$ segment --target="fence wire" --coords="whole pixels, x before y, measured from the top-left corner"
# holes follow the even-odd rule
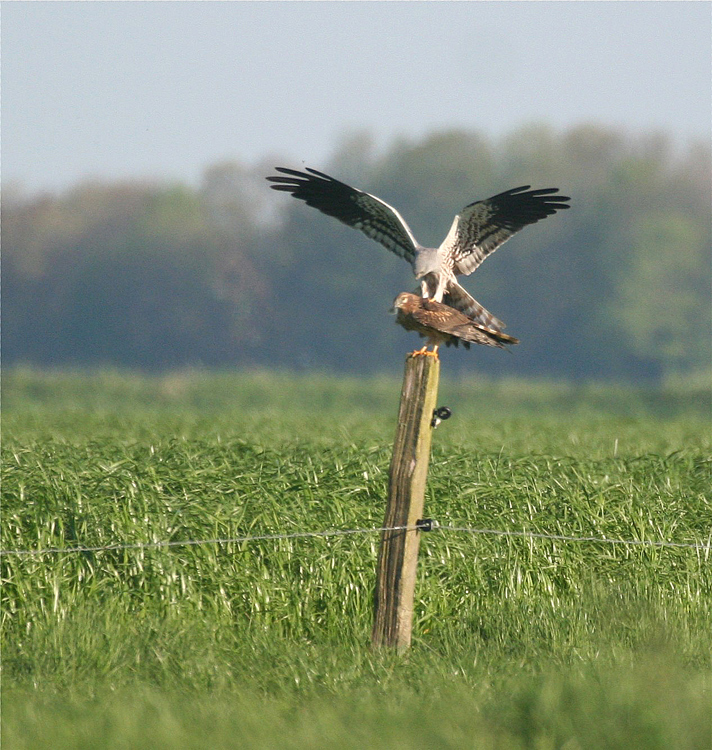
[[[677,548],[701,550],[706,551],[706,558],[712,549],[712,530],[706,543],[696,542],[679,542],[663,540],[626,539],[592,536],[580,536],[532,532],[521,530],[499,530],[447,525],[440,525],[435,521],[431,521],[426,529],[421,525],[409,525],[338,530],[338,529],[309,532],[298,532],[196,540],[173,540],[92,546],[60,547],[29,550],[0,550],[0,556],[35,556],[51,554],[65,554],[190,546],[222,544],[247,544],[262,541],[270,541],[305,538],[312,538],[381,533],[387,531],[433,531],[538,539],[579,543],[594,543],[662,548]]]

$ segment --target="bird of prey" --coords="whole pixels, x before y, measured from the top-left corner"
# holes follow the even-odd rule
[[[486,257],[526,225],[533,224],[559,210],[567,209],[570,198],[557,194],[558,188],[530,190],[530,186],[517,187],[468,205],[456,216],[446,237],[437,249],[421,246],[398,211],[377,197],[350,186],[314,169],[306,168],[306,172],[276,166],[281,174],[267,177],[273,189],[285,192],[347,225],[355,228],[409,262],[421,284],[421,295],[449,305],[486,327],[501,331],[505,326],[474,299],[456,280],[456,275],[470,275]]]
[[[461,342],[468,350],[471,343],[501,348],[505,346],[519,343],[518,339],[475,322],[465,314],[433,299],[419,297],[415,294],[404,292],[395,297],[393,308],[397,316],[396,321],[407,330],[414,330],[427,339],[427,345],[412,354],[437,356],[437,350],[441,344],[458,346]],[[429,345],[434,346],[433,352],[427,351]]]

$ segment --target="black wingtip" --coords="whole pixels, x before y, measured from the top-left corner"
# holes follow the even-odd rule
[[[290,184],[294,187],[322,181],[333,183],[339,183],[334,178],[320,171],[305,166],[305,171],[301,171],[285,167],[277,167],[273,168],[282,175],[286,175],[289,177],[283,177],[276,175],[266,176],[266,180],[273,182],[281,182]]]
[[[280,173],[285,174],[296,177],[306,177],[307,175],[303,172],[296,170],[284,167],[275,167],[274,169]]]
[[[312,168],[306,167],[306,171],[318,177],[331,181],[335,181],[335,179],[329,175],[325,173],[319,171]]]

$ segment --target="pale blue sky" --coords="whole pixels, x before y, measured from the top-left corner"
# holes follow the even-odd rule
[[[398,136],[417,138],[433,130],[453,127],[478,129],[496,138],[530,122],[544,122],[561,129],[586,121],[620,126],[632,132],[664,130],[683,143],[690,137],[710,137],[712,5],[706,2],[3,2],[2,7],[2,181],[19,183],[28,191],[63,188],[87,177],[155,177],[197,182],[206,165],[230,158],[249,164],[268,156],[295,164],[324,165],[344,134],[365,128],[382,147]]]

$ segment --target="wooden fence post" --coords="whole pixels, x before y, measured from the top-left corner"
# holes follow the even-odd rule
[[[408,355],[406,360],[397,427],[389,476],[389,494],[383,527],[406,526],[413,527],[423,516],[424,497],[430,452],[433,413],[436,403],[439,378],[440,362],[436,356]],[[377,647],[388,645],[403,650],[410,646],[418,550],[421,531],[413,530],[382,531],[378,560],[375,594],[372,644]]]

